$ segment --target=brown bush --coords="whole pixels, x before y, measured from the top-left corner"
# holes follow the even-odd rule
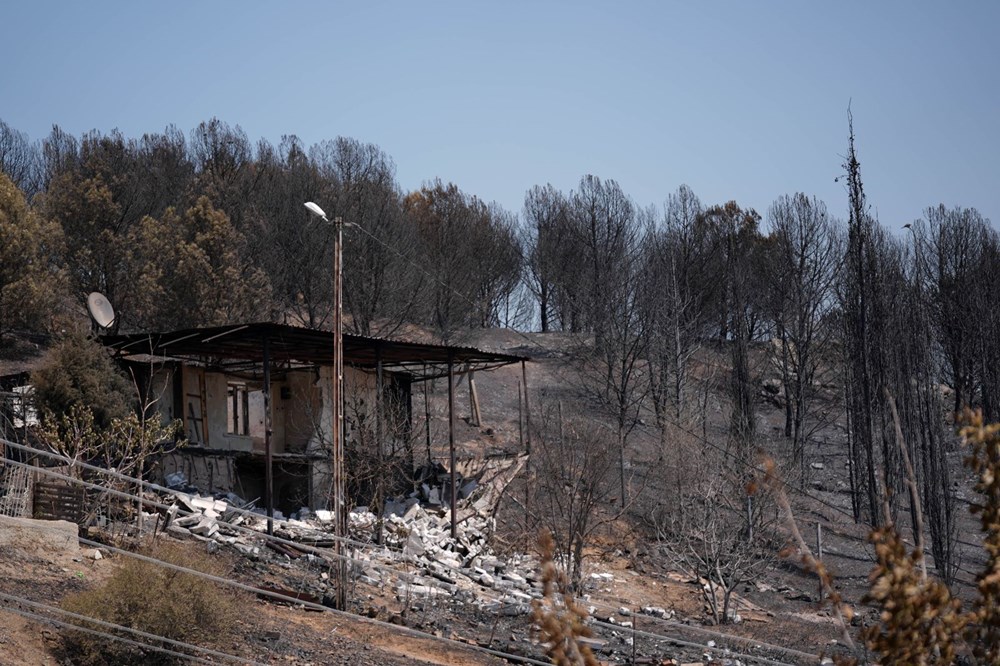
[[[75,613],[175,640],[203,646],[218,645],[234,633],[245,594],[212,582],[201,577],[130,557],[102,587],[67,596],[61,607]],[[170,664],[175,658],[162,653],[146,651],[126,643],[67,629],[62,635],[64,652],[73,662],[86,665],[125,664]],[[206,553],[193,551],[180,545],[161,542],[143,553],[153,558],[217,576],[228,574],[225,567]],[[105,632],[109,629],[94,625],[87,627]],[[122,636],[136,640],[134,636],[121,632]]]
[[[579,639],[591,636],[591,631],[586,625],[588,614],[575,600],[565,574],[556,567],[554,560],[555,543],[550,533],[544,531],[538,540],[541,553],[541,570],[544,594],[542,599],[533,601],[532,612],[535,633],[545,647],[546,655],[556,666],[598,666],[598,662],[587,644]]]

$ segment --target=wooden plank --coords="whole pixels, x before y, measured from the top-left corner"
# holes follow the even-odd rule
[[[64,484],[48,482],[39,482],[35,484],[33,499],[33,517],[42,519],[65,520],[81,524],[86,516],[85,506],[87,501],[87,494],[85,489]]]
[[[201,370],[198,374],[199,378],[199,385],[201,404],[201,415],[203,435],[203,445],[207,447],[210,446],[209,437],[208,420],[207,392],[205,371]]]

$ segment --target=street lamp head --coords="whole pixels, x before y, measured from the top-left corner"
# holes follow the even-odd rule
[[[309,212],[325,221],[329,221],[325,213],[321,207],[315,203],[310,201],[305,203],[304,205]]]

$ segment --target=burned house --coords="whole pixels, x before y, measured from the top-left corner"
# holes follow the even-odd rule
[[[156,481],[187,484],[205,492],[231,493],[287,513],[306,507],[314,509],[327,508],[331,485],[332,392],[334,335],[330,332],[279,324],[261,323],[165,332],[103,336],[102,341],[135,378],[151,411],[158,412],[164,421],[181,420],[187,445],[161,458]],[[526,359],[471,348],[414,343],[345,334],[343,341],[344,374],[343,387],[345,448],[358,454],[387,455],[409,462],[409,472],[413,472],[412,388],[415,383],[445,377],[452,373],[487,370]],[[352,459],[346,458],[346,477],[352,477]]]

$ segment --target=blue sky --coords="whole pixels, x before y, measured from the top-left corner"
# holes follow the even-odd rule
[[[684,182],[707,204],[733,200],[764,213],[776,196],[799,191],[818,196],[841,218],[847,214],[846,192],[835,182],[847,145],[847,106],[851,100],[866,191],[883,224],[896,229],[936,203],[976,207],[995,222],[1000,219],[1000,47],[994,38],[1000,22],[1000,3],[852,2],[412,2],[32,2],[7,4],[0,53],[0,119],[35,138],[45,137],[54,123],[73,134],[118,128],[129,137],[162,130],[170,123],[187,132],[211,116],[242,127],[252,140],[296,134],[307,144],[342,135],[377,144],[393,158],[404,190],[439,176],[480,197],[519,211],[527,188],[548,182],[568,192],[586,172],[615,180],[641,205],[657,204]]]

